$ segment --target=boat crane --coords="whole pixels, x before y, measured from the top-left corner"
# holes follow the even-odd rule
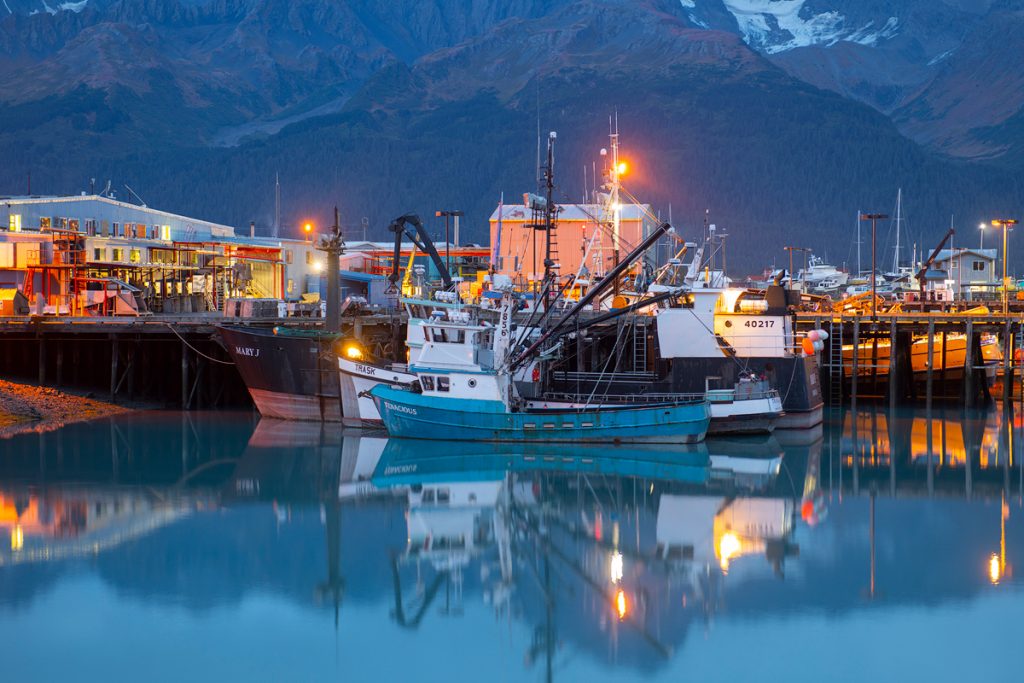
[[[403,236],[409,239],[414,245],[414,249],[418,249],[428,255],[438,270],[445,288],[452,289],[453,282],[449,272],[418,215],[414,214],[405,214],[393,220],[388,229],[395,234],[392,273],[388,276],[392,284],[397,284],[400,279],[400,271],[401,245]]]

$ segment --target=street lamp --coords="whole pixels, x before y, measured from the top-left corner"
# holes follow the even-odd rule
[[[450,274],[451,269],[450,260],[449,220],[450,217],[458,218],[464,215],[464,211],[450,210],[438,210],[435,214],[436,217],[445,217],[445,238],[446,244],[445,265]]]
[[[312,235],[313,227],[312,223],[307,221],[304,225],[303,228],[307,241],[312,241]]]
[[[986,223],[983,222],[978,225],[980,232],[980,244],[979,248],[983,250],[984,232],[987,226]]]
[[[877,318],[876,301],[876,224],[878,220],[883,220],[888,218],[888,214],[874,213],[861,215],[861,220],[870,220],[872,226],[871,259],[872,257],[871,276],[871,300],[872,318]]]
[[[1001,227],[1003,232],[1002,269],[1002,308],[1004,316],[1008,314],[1008,298],[1007,275],[1007,231],[1019,222],[1015,219],[995,219],[990,222],[993,227]]]

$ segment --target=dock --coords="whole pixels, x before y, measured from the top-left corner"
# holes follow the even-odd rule
[[[75,389],[112,402],[141,403],[161,407],[195,410],[219,408],[243,408],[252,406],[247,389],[219,339],[217,328],[224,325],[313,330],[324,328],[322,318],[238,318],[208,315],[156,315],[133,317],[96,317],[42,316],[0,317],[0,375],[44,386]],[[342,332],[360,339],[373,351],[381,352],[393,346],[400,322],[395,314],[368,314],[342,318]]]
[[[997,398],[1007,402],[1022,396],[1020,383],[1024,378],[1019,369],[1023,343],[1024,312],[974,314],[963,312],[901,312],[896,313],[856,314],[801,312],[796,314],[797,331],[825,330],[829,336],[820,359],[823,387],[830,406],[854,403],[860,397],[888,399],[891,407],[908,400],[959,399],[967,407],[981,406]],[[999,361],[986,360],[982,352],[983,339],[987,349],[998,343]],[[988,378],[994,369],[999,378],[997,395],[993,396]],[[958,338],[959,353],[951,354],[949,340]],[[916,345],[918,354],[927,353],[915,369],[913,355]]]

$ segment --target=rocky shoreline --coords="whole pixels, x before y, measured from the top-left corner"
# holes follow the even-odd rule
[[[130,412],[131,409],[91,398],[87,395],[81,395],[49,388],[0,380],[0,439],[27,432],[42,432],[54,430],[68,424]]]

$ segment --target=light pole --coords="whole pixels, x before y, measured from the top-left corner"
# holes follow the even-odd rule
[[[789,285],[788,289],[792,290],[793,280],[793,251],[799,251],[805,253],[805,273],[806,271],[806,254],[811,250],[807,247],[787,246],[783,248],[789,252]]]
[[[979,249],[983,249],[984,239],[984,232],[987,226],[985,222],[979,224],[980,236],[980,242]]]
[[[883,220],[888,218],[888,214],[874,213],[861,215],[861,220],[871,220],[872,230],[871,255],[871,302],[872,318],[877,318],[876,285],[876,224],[878,220]]]
[[[1002,269],[1002,311],[1004,316],[1008,314],[1008,298],[1007,275],[1007,238],[1008,230],[1019,222],[1015,219],[995,219],[990,222],[993,227],[1001,227],[1003,232]]]
[[[445,217],[445,239],[446,243],[445,266],[451,275],[450,254],[449,223],[449,217],[460,217],[464,215],[464,212],[455,210],[438,210],[435,214],[436,217]]]

